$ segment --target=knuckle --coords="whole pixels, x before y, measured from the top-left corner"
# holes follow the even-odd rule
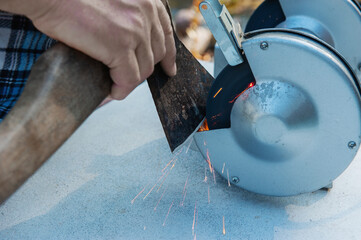
[[[169,24],[165,24],[167,25],[165,26],[163,31],[164,31],[165,36],[173,36],[173,29],[170,23]]]
[[[141,3],[142,8],[144,8],[144,10],[149,11],[149,10],[154,8],[154,6],[153,1],[149,0],[143,0]]]

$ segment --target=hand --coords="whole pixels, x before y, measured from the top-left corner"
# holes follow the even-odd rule
[[[164,6],[160,0],[37,0],[33,1],[25,0],[11,0],[12,3],[22,1],[23,5],[33,5],[37,2],[38,6],[25,13],[39,30],[51,37],[60,41],[106,64],[110,69],[110,74],[114,82],[111,93],[111,97],[119,100],[123,99],[145,79],[152,74],[155,64],[160,62],[165,72],[172,77],[177,73],[175,61],[176,52],[170,18]]]

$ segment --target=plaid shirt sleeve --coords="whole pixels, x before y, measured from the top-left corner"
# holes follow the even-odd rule
[[[15,104],[23,90],[27,79],[30,73],[31,67],[40,55],[57,42],[40,32],[35,28],[30,20],[22,16],[14,15],[0,11],[0,123],[2,120]]]

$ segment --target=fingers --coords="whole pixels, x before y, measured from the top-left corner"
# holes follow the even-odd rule
[[[110,69],[110,75],[114,82],[111,91],[111,98],[118,100],[122,100],[128,96],[140,83],[141,79],[138,62],[137,58],[134,51],[128,50],[125,54],[120,56],[119,59],[120,59],[115,66]]]
[[[176,75],[177,69],[175,59],[176,61],[176,52],[174,36],[170,18],[163,4],[158,0],[156,0],[158,12],[159,19],[163,30],[165,41],[165,46],[166,52],[165,57],[161,60],[161,65],[163,69],[167,75],[172,76]]]
[[[154,21],[154,25],[151,32],[151,46],[153,51],[154,59],[154,63],[156,64],[160,62],[165,56],[166,55],[165,38],[164,32],[159,17],[158,11],[158,7],[156,5],[154,8],[155,14]]]

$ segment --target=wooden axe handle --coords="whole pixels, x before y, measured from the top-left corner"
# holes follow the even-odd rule
[[[4,201],[54,153],[73,133],[109,94],[112,82],[109,73],[109,69],[101,63],[85,55],[62,44],[58,43],[42,55],[33,67],[24,91],[13,109],[0,125],[0,203]]]
[[[85,120],[110,93],[112,82],[109,73],[109,69],[101,63],[63,44],[59,43],[42,55],[34,65],[23,93],[15,106],[0,125],[0,203],[4,201],[13,193],[64,143]],[[170,8],[167,0],[161,0],[170,15]],[[182,45],[178,52],[181,57],[186,48]]]

